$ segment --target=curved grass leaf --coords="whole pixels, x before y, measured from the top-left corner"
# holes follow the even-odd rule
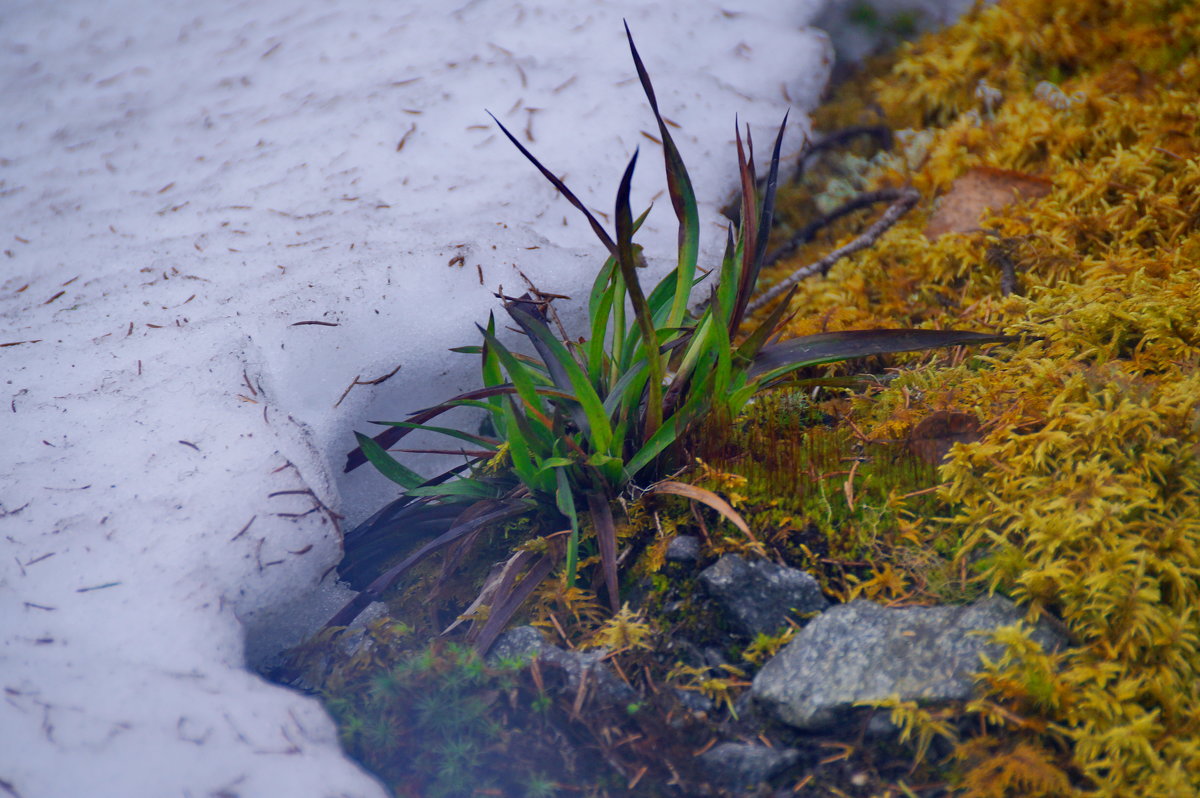
[[[495,353],[508,376],[517,393],[529,409],[535,410],[544,415],[547,409],[539,397],[536,384],[528,368],[514,357],[512,353],[497,340],[496,336],[481,326],[475,325],[484,337],[491,351]]]
[[[617,570],[617,535],[608,497],[600,492],[593,491],[587,493],[589,513],[596,533],[604,578],[610,598],[610,606],[614,614],[620,609],[619,593],[619,582]]]
[[[738,160],[738,167],[741,184],[741,196],[739,234],[741,261],[738,276],[738,285],[730,323],[730,333],[732,338],[740,325],[754,287],[750,281],[754,272],[752,262],[754,253],[752,242],[757,241],[757,194],[752,155],[748,160],[738,124],[735,118],[735,137]]]
[[[741,346],[736,349],[735,356],[743,363],[752,363],[759,352],[766,344],[768,340],[781,326],[790,306],[790,302],[800,286],[794,285],[789,291],[785,298],[774,307],[768,318],[749,335]]]
[[[643,293],[636,271],[632,241],[632,216],[629,199],[632,177],[639,154],[635,151],[624,173],[618,189],[616,204],[617,258],[624,282],[631,301],[642,337],[642,347],[649,371],[649,396],[646,408],[644,426],[646,439],[653,436],[662,422],[662,364],[657,344],[658,338],[650,309]]]
[[[488,110],[488,114],[495,121],[505,135],[518,149],[574,207],[584,214],[596,235],[611,254],[615,254],[616,246],[608,234],[587,208],[567,187],[561,180],[540,163],[496,117]]]
[[[569,589],[575,583],[578,558],[579,530],[579,523],[574,500],[573,488],[569,481],[567,471],[561,468],[555,470],[556,485],[555,498],[558,510],[569,520],[571,531],[567,546],[566,575],[566,583]]]
[[[629,27],[626,22],[625,30],[638,77],[658,125],[663,148],[668,190],[679,225],[678,257],[672,306],[668,317],[667,326],[676,327],[680,325],[685,316],[695,273],[698,254],[699,234],[699,217],[696,199],[690,179],[678,149],[660,112],[651,81],[634,43]]]
[[[520,549],[506,561],[492,568],[480,592],[467,608],[460,613],[453,623],[441,632],[441,636],[446,636],[461,624],[476,616],[485,604],[498,605],[503,603],[511,594],[512,585],[517,575],[525,566],[528,561],[536,557],[536,553],[527,549]]]
[[[411,496],[436,498],[445,497],[452,497],[468,499],[497,499],[497,488],[493,485],[475,479],[464,477],[442,485],[420,487],[409,490],[407,494]]]
[[[668,494],[680,496],[702,503],[712,508],[732,523],[752,541],[758,544],[758,540],[754,535],[745,521],[736,510],[717,494],[690,484],[667,480],[656,483],[648,490],[646,494]]]
[[[476,406],[488,409],[487,405],[472,403],[476,400],[516,393],[516,387],[509,383],[465,392],[437,405],[410,413],[408,421],[412,423],[421,424],[455,407],[464,406]],[[410,432],[410,428],[392,427],[370,438],[384,449],[388,449]],[[366,463],[367,459],[359,446],[347,453],[347,460],[344,471],[348,473]],[[535,386],[535,393],[551,398],[574,399],[572,395],[547,386]]]
[[[709,373],[696,388],[685,404],[667,419],[653,435],[648,438],[627,462],[624,471],[625,481],[632,481],[638,472],[645,467],[669,446],[673,444],[687,428],[709,405],[712,398],[710,394],[713,376]]]
[[[622,374],[619,380],[612,387],[609,394],[605,399],[603,405],[604,411],[611,419],[622,405],[633,405],[639,398],[642,391],[647,373],[645,361],[640,361],[631,368]],[[622,436],[616,436],[619,440]]]
[[[360,433],[355,432],[356,439],[365,458],[384,476],[409,490],[416,488],[426,482],[423,477],[399,463],[381,446],[370,438]]]
[[[462,503],[435,503],[428,499],[418,499],[404,496],[387,504],[369,518],[346,533],[343,539],[344,556],[337,566],[338,576],[355,590],[362,590],[385,570],[386,563],[403,547],[407,547],[411,541],[439,535],[446,531],[462,513],[466,505]]]
[[[387,426],[408,428],[414,430],[418,430],[437,433],[478,445],[490,450],[495,451],[502,441],[465,432],[454,428],[450,428],[405,422],[373,421],[369,423]]]
[[[607,365],[609,361],[605,346],[608,335],[608,325],[616,289],[615,285],[608,285],[590,305],[591,335],[584,348],[589,379],[598,392],[603,392],[602,381],[607,377]]]
[[[455,525],[382,574],[350,601],[326,623],[324,628],[343,627],[352,622],[368,605],[376,600],[396,583],[403,574],[430,554],[469,534],[486,526],[515,516],[526,510],[525,503],[515,501],[503,503],[499,508],[478,515],[469,521]]]
[[[545,554],[531,566],[522,580],[503,603],[491,608],[488,619],[475,641],[475,647],[481,653],[486,653],[504,628],[537,587],[549,576],[553,569],[555,559],[549,554]]]
[[[612,444],[612,429],[600,398],[585,374],[563,344],[555,338],[549,327],[519,307],[509,306],[509,312],[543,354],[548,369],[561,390],[572,389],[578,403],[570,408],[582,410],[582,419],[574,413],[576,425],[581,429],[589,431],[594,451],[609,452]]]
[[[963,345],[973,345],[1018,340],[1013,336],[956,330],[888,329],[877,329],[821,333],[792,339],[763,348],[755,357],[749,373],[756,380],[772,379],[799,367],[874,355],[887,354]]]

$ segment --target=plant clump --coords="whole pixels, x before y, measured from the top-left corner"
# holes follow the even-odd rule
[[[831,127],[859,126],[844,146],[815,147],[796,179],[782,173],[774,261],[763,239],[765,198],[744,155],[742,213],[758,230],[738,233],[710,303],[667,321],[695,274],[682,267],[643,297],[653,331],[643,323],[626,276],[636,219],[627,212],[612,245],[590,300],[594,336],[580,345],[553,334],[544,295],[504,300],[537,356],[504,350],[490,324],[478,348],[485,385],[455,401],[482,407],[494,420],[488,433],[452,433],[478,449],[473,467],[427,481],[364,442],[363,450],[405,488],[404,497],[380,511],[376,547],[365,547],[379,574],[408,572],[410,585],[392,594],[396,613],[438,604],[418,634],[395,646],[360,647],[357,671],[338,664],[323,677],[345,726],[375,710],[356,705],[377,675],[420,659],[427,640],[461,612],[477,648],[520,614],[565,648],[607,647],[606,661],[643,698],[613,714],[578,695],[546,699],[531,675],[490,671],[471,684],[491,696],[481,751],[536,749],[515,723],[563,746],[543,782],[586,794],[672,794],[700,783],[687,768],[698,750],[680,741],[754,736],[821,751],[789,787],[814,794],[1050,796],[1194,795],[1200,788],[1200,515],[1200,143],[1200,59],[1194,47],[1200,12],[1193,2],[999,0],[842,86],[823,116]],[[1004,593],[1066,634],[1068,649],[1044,652],[1019,624],[995,633],[1005,654],[983,665],[976,699],[946,706],[881,701],[919,761],[897,767],[889,745],[864,745],[858,728],[806,740],[748,724],[739,701],[750,677],[793,633],[735,642],[698,596],[687,567],[667,560],[668,544],[680,532],[698,538],[700,563],[730,551],[769,557],[810,570],[830,597],[908,605],[968,601],[986,590]],[[1006,330],[1009,344],[988,356],[956,349],[934,356],[877,349],[868,380],[838,357],[800,358],[801,346],[860,329],[916,328],[937,334],[956,327]],[[730,326],[746,264],[775,284],[862,236],[866,191],[893,198],[916,189],[915,206],[873,244],[810,274],[781,301],[741,315],[750,333]],[[764,396],[745,390],[728,413],[702,400],[653,455],[637,456],[723,365],[752,384],[756,360],[775,331],[809,341],[787,351],[790,387]],[[396,710],[473,670],[468,650],[438,644],[437,665],[420,671]],[[685,232],[689,205],[668,151],[668,183]],[[386,755],[354,726],[363,761]],[[581,761],[603,761],[620,778],[608,785]],[[421,531],[405,551],[390,537],[403,527]],[[397,431],[429,424],[436,414],[396,423]],[[737,351],[763,329],[762,349]],[[826,783],[821,774],[841,765],[845,778]],[[504,783],[493,788],[516,795],[532,787]],[[425,558],[445,551],[441,575]],[[466,570],[475,585],[449,587]],[[494,566],[472,564],[471,546]],[[547,722],[523,720],[522,705]]]
[[[453,544],[457,550],[443,572],[448,577],[466,546],[488,528],[527,513],[543,520],[541,535],[522,544],[482,588],[468,638],[484,652],[561,562],[565,590],[574,589],[581,565],[597,564],[612,613],[621,607],[618,525],[612,506],[627,491],[681,496],[712,507],[755,543],[753,531],[723,498],[703,488],[662,478],[679,465],[687,434],[706,416],[727,423],[738,417],[756,395],[787,382],[802,368],[866,356],[1009,340],[1007,336],[954,329],[875,329],[823,332],[773,341],[784,325],[787,301],[756,323],[746,325],[772,233],[783,126],[776,137],[765,181],[757,180],[752,142],[736,136],[738,172],[741,180],[739,225],[728,230],[725,250],[700,307],[691,307],[693,290],[704,277],[698,264],[699,216],[690,178],[660,110],[650,80],[629,34],[633,63],[660,132],[668,193],[679,224],[677,266],[651,292],[644,291],[637,272],[642,253],[632,240],[648,210],[635,219],[630,203],[630,185],[638,154],[631,157],[617,192],[612,236],[590,210],[501,123],[503,133],[585,218],[607,253],[588,298],[589,338],[575,338],[554,328],[556,321],[546,293],[501,298],[506,312],[524,335],[536,358],[509,349],[498,337],[494,318],[479,328],[483,345],[456,350],[480,357],[482,386],[412,415],[372,438],[360,433],[346,469],[369,462],[404,489],[401,496],[347,536],[347,569],[360,568],[365,556],[378,561],[387,549],[378,542],[414,526],[445,530],[372,580],[327,626],[344,626],[426,557]],[[426,480],[386,451],[413,429],[436,432],[470,444],[465,465]],[[495,437],[430,425],[438,415],[461,406],[487,411]]]

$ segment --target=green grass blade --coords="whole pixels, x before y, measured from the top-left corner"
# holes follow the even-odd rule
[[[499,360],[494,350],[488,347],[486,343],[481,347],[481,373],[485,387],[492,387],[505,383]],[[495,335],[495,321],[494,314],[490,313],[486,329],[488,335]],[[498,404],[502,401],[497,399],[495,403]]]
[[[382,425],[406,428],[416,430],[420,430],[437,433],[475,444],[493,451],[501,444],[500,440],[485,437],[462,431],[457,429],[405,422],[369,422]],[[480,402],[486,408],[492,408],[485,402]]]
[[[711,337],[710,349],[716,353],[716,367],[714,371],[713,396],[715,402],[722,402],[728,391],[732,369],[731,344],[726,323],[725,307],[718,291],[713,291],[710,304],[712,323],[709,333]]]
[[[527,366],[519,361],[509,350],[500,343],[493,333],[480,326],[476,325],[483,336],[490,350],[495,353],[521,399],[530,407],[544,414],[548,411],[540,399],[534,379]]]
[[[626,169],[619,186],[615,211],[616,218],[618,262],[643,339],[642,349],[649,369],[649,392],[644,425],[644,435],[647,439],[655,434],[662,422],[662,382],[663,368],[657,343],[658,339],[649,307],[638,280],[632,242],[633,222],[629,199],[632,177],[638,156],[636,151]]]
[[[588,309],[589,319],[595,319],[598,314],[598,309],[602,296],[611,289],[614,271],[617,267],[615,258],[610,256],[605,262],[594,281],[589,297]]]
[[[522,330],[538,352],[545,372],[554,386],[565,392],[577,392],[578,388],[573,382],[571,374],[581,371],[573,356],[550,331],[547,320],[534,303],[523,300],[505,302],[505,309]],[[566,405],[566,410],[577,427],[586,431],[589,426],[589,419],[577,401]],[[586,387],[591,391],[591,384],[585,380]]]
[[[713,322],[711,313],[705,313],[693,332],[688,339],[674,376],[671,380],[673,390],[676,385],[680,385],[690,377],[694,368],[702,355],[709,352],[711,345],[709,329]]]
[[[497,396],[516,393],[516,388],[511,384],[505,383],[462,393],[442,403],[410,413],[408,421],[412,423],[423,423],[455,407],[464,406],[477,406],[487,409],[491,409],[481,403],[473,403],[473,400],[486,399]],[[390,427],[372,438],[374,442],[385,449],[390,448],[412,430],[400,427]],[[359,446],[348,453],[345,469],[347,473],[368,462]],[[534,389],[539,394],[550,398],[573,399],[572,395],[550,387],[539,386]]]
[[[640,81],[658,125],[662,141],[668,190],[679,225],[678,263],[675,272],[675,284],[672,304],[666,326],[677,327],[681,325],[686,314],[697,263],[700,225],[697,203],[693,187],[679,151],[660,112],[652,83],[636,48],[627,23],[626,32],[631,52]]]
[[[515,306],[509,308],[509,312],[535,341],[545,347],[547,355],[554,366],[548,361],[547,365],[553,375],[560,371],[568,384],[559,387],[572,389],[583,412],[593,445],[593,451],[610,452],[612,433],[608,417],[604,410],[602,402],[583,371],[562,343],[555,338],[549,329],[521,309]],[[577,424],[581,429],[585,426],[577,420]]]
[[[667,419],[653,435],[649,437],[633,457],[626,463],[625,470],[626,481],[632,481],[636,474],[676,440],[687,428],[708,406],[711,399],[712,375],[710,374],[692,391],[692,395],[684,405]]]
[[[410,491],[425,483],[425,479],[415,472],[402,465],[374,440],[363,434],[355,432],[355,436],[360,448],[366,459],[384,476]]]
[[[586,359],[589,379],[597,391],[602,394],[607,392],[607,376],[606,366],[609,361],[605,346],[616,286],[609,284],[590,310],[591,326],[591,336],[584,348]]]
[[[627,371],[623,373],[604,401],[604,410],[610,419],[614,418],[620,406],[636,403],[640,397],[647,374],[645,361],[640,361]]]
[[[727,240],[716,290],[724,313],[719,316],[721,322],[729,332],[731,314],[735,304],[740,271],[740,258],[731,225],[727,229]]]
[[[620,375],[627,369],[623,359],[627,330],[625,316],[627,292],[624,285],[624,280],[619,271],[614,279],[614,290],[612,310],[612,343],[611,347],[609,385],[615,384],[618,380]]]
[[[557,485],[555,493],[556,503],[559,510],[569,520],[571,531],[567,546],[566,573],[566,584],[568,588],[573,587],[575,583],[578,558],[579,536],[579,523],[574,501],[574,494],[565,469],[557,469],[555,473]]]
[[[435,485],[415,488],[408,491],[408,495],[415,496],[440,497],[457,497],[467,499],[484,499],[497,498],[497,491],[496,487],[478,480],[464,477],[441,485]]]
[[[547,487],[537,474],[537,470],[524,429],[523,420],[514,406],[514,402],[510,401],[505,406],[503,410],[507,432],[508,453],[513,471],[521,482],[532,490],[543,490]]]

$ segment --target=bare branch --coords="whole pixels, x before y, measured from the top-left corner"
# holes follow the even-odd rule
[[[919,193],[911,189],[894,189],[895,200],[882,216],[857,238],[844,246],[832,251],[820,260],[796,270],[785,279],[773,286],[750,303],[747,309],[748,313],[758,310],[777,298],[801,280],[818,273],[825,275],[838,260],[872,245],[908,211],[916,204],[920,197]]]

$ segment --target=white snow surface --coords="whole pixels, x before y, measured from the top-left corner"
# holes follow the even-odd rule
[[[636,80],[620,20],[628,19],[695,183],[713,254],[726,224],[716,213],[735,187],[734,114],[754,129],[760,164],[786,108],[793,109],[784,150],[795,153],[831,64],[825,35],[806,26],[821,0],[540,0],[366,2],[8,0],[0,13],[0,466],[0,793],[25,798],[88,796],[383,796],[383,787],[340,752],[334,726],[317,701],[264,681],[247,668],[247,640],[260,659],[330,615],[347,596],[331,587],[341,545],[334,512],[352,525],[395,494],[371,469],[340,474],[353,429],[375,433],[367,419],[393,419],[474,385],[476,359],[445,350],[479,340],[473,325],[498,306],[493,291],[523,292],[518,267],[543,290],[583,297],[604,253],[585,223],[500,134],[483,109],[493,111],[592,207],[608,214],[625,160],[641,146],[634,208],[659,199],[642,235],[655,279],[671,266],[675,230],[653,120]],[[397,368],[387,382],[344,390]]]

